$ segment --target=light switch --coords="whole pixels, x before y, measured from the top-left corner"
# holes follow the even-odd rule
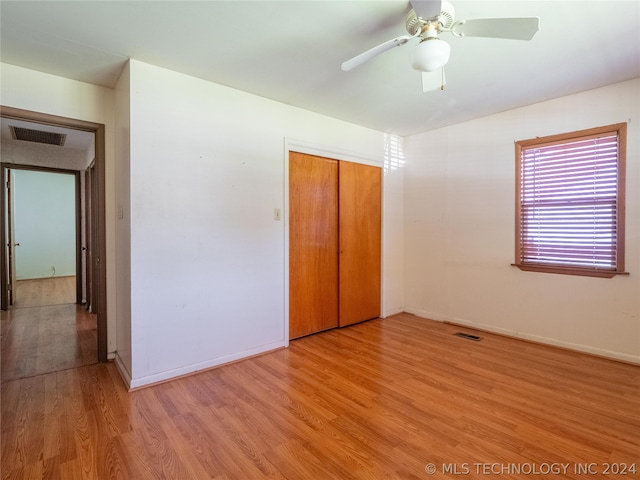
[[[274,211],[274,220],[279,221],[281,220],[281,209],[279,208],[275,208]]]

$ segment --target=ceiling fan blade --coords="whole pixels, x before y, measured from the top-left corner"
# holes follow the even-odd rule
[[[539,28],[539,17],[527,17],[525,18],[505,18],[483,19],[471,19],[458,22],[451,29],[454,35],[468,37],[483,37],[522,40],[531,40]]]
[[[410,2],[416,15],[424,20],[428,20],[437,18],[441,12],[441,0],[413,0]]]
[[[444,66],[443,68],[430,72],[422,72],[422,84],[423,92],[426,92],[440,89],[444,90],[444,85],[446,84],[446,80],[444,70]]]
[[[408,41],[415,37],[406,35],[398,37],[383,43],[364,52],[342,63],[341,70],[348,71],[353,69],[382,53],[386,52],[394,47],[404,45]]]

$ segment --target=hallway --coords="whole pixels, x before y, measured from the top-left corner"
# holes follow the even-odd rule
[[[14,307],[0,313],[2,339],[1,344],[1,381],[5,382],[97,363],[96,315],[87,312],[83,306],[75,304],[75,276],[48,279],[21,281],[17,283]]]

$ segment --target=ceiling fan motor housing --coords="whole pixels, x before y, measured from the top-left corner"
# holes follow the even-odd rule
[[[423,19],[418,17],[413,9],[408,13],[405,23],[406,29],[410,35],[415,35],[419,29],[423,29],[425,25],[432,22],[437,24],[439,29],[450,29],[455,20],[455,10],[452,4],[446,0],[441,2],[441,12],[437,19]]]

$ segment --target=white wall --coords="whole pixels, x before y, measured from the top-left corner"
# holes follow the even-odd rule
[[[630,81],[522,108],[406,138],[405,199],[405,302],[407,311],[432,319],[450,321],[640,363],[640,80]],[[607,279],[524,272],[510,265],[514,260],[514,234],[515,174],[514,141],[628,121],[626,199],[626,269],[631,275]]]
[[[114,163],[114,91],[109,89],[15,66],[0,62],[0,105],[98,123],[105,125],[106,157],[105,173],[106,193],[106,240],[107,300],[107,348],[111,357],[116,348],[115,307],[116,303],[115,288],[115,217],[114,206],[115,200]]]
[[[385,144],[383,188],[384,192],[383,213],[383,236],[382,240],[383,260],[382,266],[383,278],[382,288],[383,292],[382,300],[383,317],[403,312],[405,303],[404,293],[405,289],[404,223],[404,178],[405,174],[404,169],[405,159],[403,138],[393,135],[385,134]]]
[[[136,387],[286,345],[288,336],[285,320],[285,212],[282,221],[274,221],[274,208],[285,208],[285,141],[299,141],[378,160],[383,166],[385,135],[377,132],[184,75],[132,60],[130,66],[130,212],[131,244],[131,348],[130,385]],[[385,212],[392,210],[396,198],[385,199]],[[397,305],[396,298],[387,303]]]
[[[130,216],[130,105],[130,69],[127,63],[116,86],[115,93],[116,106],[115,113],[115,139],[116,163],[115,168],[116,218],[115,227],[117,256],[116,261],[116,295],[118,300],[116,306],[116,331],[117,343],[116,362],[123,375],[128,381],[131,377],[132,354],[131,347],[131,276],[130,237],[131,233]]]
[[[57,276],[76,276],[76,218],[75,175],[13,169],[14,217],[15,239],[19,246],[15,248],[16,280],[46,278]]]

